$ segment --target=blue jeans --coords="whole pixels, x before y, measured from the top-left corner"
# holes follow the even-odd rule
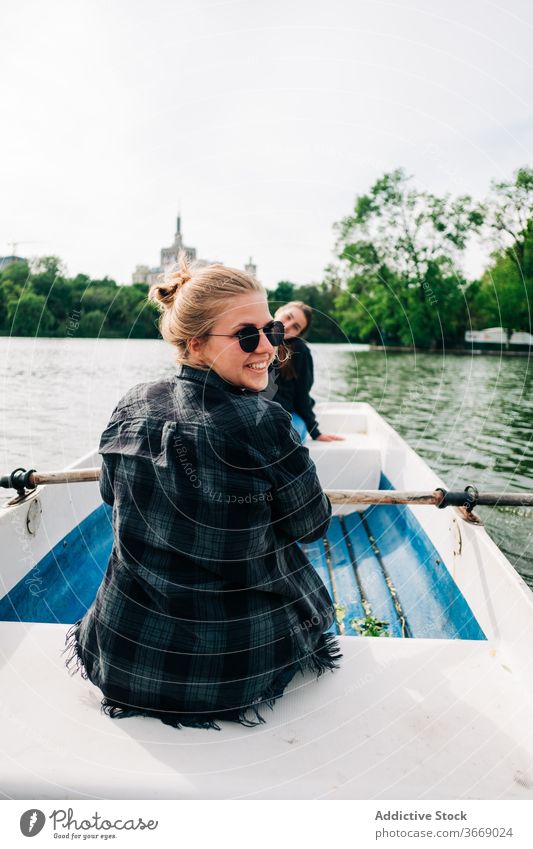
[[[308,433],[307,428],[304,421],[299,415],[295,413],[291,413],[292,422],[293,426],[298,432],[302,442],[304,441]]]

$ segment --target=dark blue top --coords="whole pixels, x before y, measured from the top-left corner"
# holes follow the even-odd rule
[[[263,394],[269,399],[278,403],[290,413],[297,413],[303,420],[311,437],[315,439],[321,435],[313,408],[315,403],[310,394],[314,379],[313,361],[311,352],[304,340],[298,337],[286,340],[286,344],[292,352],[291,358],[297,377],[292,379],[285,378],[277,366],[272,367],[269,385]]]

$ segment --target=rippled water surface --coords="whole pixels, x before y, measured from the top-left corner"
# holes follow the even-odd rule
[[[368,352],[346,345],[311,345],[315,366],[315,400],[368,400],[451,487],[462,489],[469,482],[487,490],[533,490],[533,451],[531,437],[533,420],[532,367],[526,358],[470,357]],[[161,341],[144,340],[0,338],[1,475],[19,466],[48,470],[61,468],[95,448],[116,402],[131,385],[173,372],[172,349]],[[479,508],[490,534],[533,588],[533,508]]]

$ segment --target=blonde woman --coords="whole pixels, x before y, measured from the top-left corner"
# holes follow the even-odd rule
[[[332,507],[317,478],[315,467],[293,428],[287,412],[261,395],[283,337],[283,325],[271,318],[263,285],[246,273],[217,264],[195,269],[182,255],[178,269],[150,291],[149,297],[160,305],[162,337],[176,349],[176,371],[169,377],[135,386],[120,400],[101,438],[102,469],[100,484],[103,501],[112,506],[113,546],[107,570],[92,606],[67,632],[68,667],[86,677],[103,692],[102,708],[111,718],[141,715],[160,718],[165,724],[219,729],[219,719],[254,725],[265,721],[258,708],[275,703],[297,671],[312,670],[316,676],[338,666],[339,646],[330,630],[335,620],[333,603],[328,591],[296,542],[320,539],[328,526]]]

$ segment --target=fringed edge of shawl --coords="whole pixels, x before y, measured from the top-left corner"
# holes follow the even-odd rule
[[[101,701],[101,711],[113,719],[118,719],[136,716],[140,716],[158,719],[165,724],[175,728],[188,727],[221,730],[217,720],[237,722],[244,726],[251,727],[266,722],[260,715],[255,705],[236,711],[235,709],[215,712],[211,711],[204,716],[200,714],[177,713],[138,707],[127,706],[106,697]],[[258,721],[254,721],[246,716],[249,710],[253,711]]]
[[[317,645],[313,651],[301,657],[297,662],[303,675],[306,669],[316,673],[317,680],[326,670],[334,671],[332,670],[339,668],[338,660],[343,657],[338,640],[335,634],[330,632],[326,632],[321,634]]]
[[[236,722],[246,727],[254,727],[267,722],[259,711],[259,706],[267,706],[272,710],[277,699],[282,696],[285,684],[280,687],[279,679],[277,684],[270,685],[261,697],[252,704],[240,709],[230,708],[206,712],[206,715],[187,713],[177,713],[152,709],[148,709],[122,704],[107,697],[102,700],[102,711],[112,718],[116,719],[134,716],[143,716],[160,719],[164,723],[175,728],[188,727],[221,730],[217,720]],[[250,711],[256,718],[254,720],[247,715]],[[295,673],[291,672],[288,681]]]
[[[65,639],[65,647],[61,653],[61,656],[68,651],[70,652],[65,661],[65,665],[71,677],[79,672],[82,678],[88,680],[88,674],[81,658],[81,649],[79,641],[79,630],[82,620],[80,619],[68,629]],[[75,668],[71,668],[73,663]]]
[[[289,672],[296,666],[296,671],[301,670],[302,676],[307,669],[315,672],[318,679],[326,670],[339,669],[338,659],[343,656],[336,636],[331,633],[323,633],[314,651],[300,658],[278,677],[278,682],[269,686],[260,698],[250,705],[240,709],[235,708],[211,712],[207,715],[177,713],[124,705],[105,696],[101,702],[101,711],[113,719],[141,716],[158,719],[164,723],[175,728],[186,727],[221,730],[217,720],[232,721],[247,727],[254,727],[267,722],[259,711],[259,707],[267,707],[272,710],[277,700],[283,696],[285,688],[295,673]],[[79,632],[81,618],[69,628],[65,638],[65,648],[61,653],[70,652],[64,664],[72,677],[78,671],[84,680],[89,678],[80,655]],[[250,710],[255,716],[255,720],[246,716]],[[286,678],[285,683],[279,684],[282,678]]]

